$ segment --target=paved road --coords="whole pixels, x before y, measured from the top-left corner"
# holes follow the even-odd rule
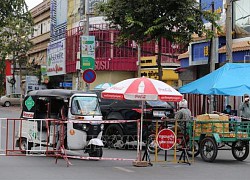
[[[242,162],[234,160],[230,151],[219,151],[216,161],[213,163],[207,163],[202,161],[200,157],[196,158],[194,163],[190,166],[185,164],[181,164],[168,162],[156,163],[151,167],[147,167],[143,168],[133,167],[131,161],[109,161],[105,160],[99,161],[92,161],[71,159],[72,166],[68,167],[63,159],[60,159],[56,165],[54,157],[22,157],[18,156],[12,157],[0,156],[0,180],[59,180],[85,180],[83,179],[94,180],[100,179],[107,180],[115,179],[122,180],[138,180],[136,179],[151,180],[165,179],[174,180],[220,180],[233,180],[237,179],[244,180],[249,180],[250,176],[250,157],[248,157],[246,161]],[[124,150],[104,149],[104,157],[119,157],[134,158],[136,155],[136,151],[132,150]],[[15,118],[19,117],[20,112],[20,108],[15,107],[7,108],[0,107],[0,117],[4,117]],[[164,156],[162,151],[158,158],[163,160]],[[172,158],[172,155],[167,158]]]

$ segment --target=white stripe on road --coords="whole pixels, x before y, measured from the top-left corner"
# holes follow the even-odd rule
[[[134,172],[134,171],[121,167],[113,167],[122,171],[129,172]]]

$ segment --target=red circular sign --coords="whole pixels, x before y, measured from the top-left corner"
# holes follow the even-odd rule
[[[174,132],[170,129],[163,129],[158,133],[157,138],[157,143],[160,148],[164,150],[168,150],[172,148],[173,148],[174,144],[175,146],[176,140],[176,136]]]
[[[83,79],[86,83],[90,83],[94,82],[96,78],[96,74],[94,70],[90,69],[86,69],[83,73]]]

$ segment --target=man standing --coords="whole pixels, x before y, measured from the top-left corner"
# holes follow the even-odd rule
[[[249,96],[248,94],[244,94],[244,99],[242,103],[240,105],[239,109],[241,112],[242,121],[245,121],[250,120],[250,109]]]
[[[178,103],[179,107],[179,109],[175,114],[175,119],[178,120],[178,123],[180,127],[182,132],[184,133],[185,131],[186,125],[186,121],[190,121],[191,119],[191,112],[188,108],[188,103],[184,98],[182,101]]]

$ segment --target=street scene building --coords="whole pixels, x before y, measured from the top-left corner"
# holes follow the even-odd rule
[[[178,179],[234,179],[240,177],[249,180],[249,173],[250,109],[250,0],[181,0],[175,1],[81,0],[43,0],[33,8],[28,9],[28,0],[1,1],[0,19],[0,156],[3,169],[15,168],[21,172],[20,166],[28,168],[26,175],[48,179],[92,178],[113,179],[118,177],[122,179],[159,179],[163,178]],[[2,179],[16,179],[23,173],[10,174],[1,171]],[[60,162],[64,162],[67,167],[74,165],[75,172],[61,167]],[[49,166],[43,164],[52,160],[56,162]],[[227,160],[231,155],[237,163]],[[154,168],[140,168],[154,165]],[[218,157],[219,149],[222,153]],[[97,169],[92,173],[93,168]]]
[[[34,23],[34,32],[30,38],[33,44],[32,48],[28,53],[28,67],[32,67],[36,72],[35,74],[26,73],[27,76],[36,76],[27,78],[35,80],[34,86],[25,84],[26,91],[42,88],[40,86],[48,88],[85,89],[86,85],[82,77],[85,69],[89,68],[94,70],[97,78],[90,84],[88,88],[92,89],[99,84],[107,82],[113,84],[122,80],[139,76],[143,76],[155,79],[159,79],[157,61],[158,43],[153,41],[143,43],[141,47],[141,54],[138,58],[138,45],[133,41],[129,41],[118,46],[116,43],[120,32],[111,28],[103,16],[96,16],[94,10],[95,4],[103,1],[93,1],[71,0],[66,1],[48,0],[44,0],[42,3],[30,10]],[[200,0],[201,9],[212,10],[210,5],[214,2],[214,10],[220,17],[218,23],[221,27],[221,31],[217,31],[214,40],[214,48],[211,49],[211,41],[204,36],[200,37],[194,34],[192,43],[191,41],[187,50],[180,45],[172,43],[166,39],[161,39],[162,49],[161,65],[162,67],[162,80],[173,87],[177,88],[202,77],[212,71],[220,67],[227,62],[241,62],[248,63],[250,55],[249,14],[249,5],[247,0],[234,1],[232,4],[232,11],[227,14],[227,0],[221,0],[217,1],[207,0]],[[13,91],[19,93],[21,84],[19,76],[10,59],[6,61],[6,93],[8,94]],[[82,36],[89,36],[95,37],[92,43],[94,49],[92,59],[91,66],[81,65],[84,52]],[[229,44],[228,21],[226,20],[231,18],[232,29],[231,34],[232,41]],[[16,76],[16,82],[14,86],[9,82]],[[222,110],[224,107],[224,101],[218,107]],[[205,23],[208,28],[211,28],[211,24]],[[22,77],[24,83],[27,77]],[[86,8],[86,2],[88,2],[88,8]],[[222,96],[218,102],[222,101]]]
[[[225,0],[214,1],[214,12],[217,12],[220,17],[218,23],[221,27],[221,31],[216,33],[216,37],[212,40],[208,40],[205,36],[201,37],[194,35],[193,37],[193,41],[189,43],[188,51],[182,54],[178,58],[180,63],[180,67],[175,71],[179,72],[180,86],[187,84],[206,75],[222,66],[226,63],[230,62],[237,63],[249,63],[250,53],[250,29],[249,31],[250,23],[250,5],[247,0],[233,1],[232,6],[232,10],[230,14],[226,13],[227,9],[230,8],[229,3]],[[189,100],[199,105],[195,107],[193,105],[193,112],[196,114],[200,114],[205,112],[209,112],[209,107],[210,106],[206,105],[205,110],[201,110],[204,103],[202,103],[204,97],[204,102],[209,102],[209,96],[202,97],[198,95],[190,95]],[[238,98],[225,101],[225,97],[221,96],[216,96],[215,102],[217,102],[216,107],[218,111],[222,112],[226,104],[230,102],[235,110],[238,108],[242,99]],[[212,5],[211,7],[213,1],[209,0],[201,0],[200,2],[202,9],[212,10]],[[213,47],[210,43],[214,41]],[[207,26],[211,28],[208,22]],[[229,32],[230,27],[232,27],[231,31]]]

